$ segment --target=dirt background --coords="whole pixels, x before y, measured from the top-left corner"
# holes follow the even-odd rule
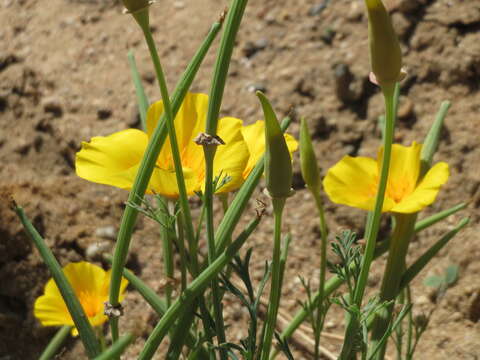
[[[87,182],[74,176],[74,155],[83,140],[140,125],[126,55],[133,48],[150,99],[160,98],[144,42],[130,16],[123,15],[120,4],[97,0],[1,0],[0,7],[0,187],[2,194],[13,193],[63,264],[97,256],[102,249],[111,249],[128,192]],[[480,194],[480,149],[478,145],[480,121],[480,2],[463,0],[389,0],[388,4],[401,41],[408,78],[403,82],[396,141],[408,145],[414,140],[422,141],[442,100],[452,100],[436,159],[450,162],[451,176],[435,204],[425,211],[425,215],[467,201],[467,209],[419,235],[411,246],[411,261],[466,215],[471,218],[471,225],[454,239],[416,280],[412,290],[417,312],[435,309],[430,326],[418,346],[417,359],[480,359],[480,247],[478,243]],[[293,106],[296,113],[309,119],[323,173],[345,154],[374,156],[379,142],[378,116],[382,113],[382,100],[378,90],[368,82],[367,27],[362,1],[266,0],[249,3],[234,53],[222,108],[224,113],[252,122],[262,117],[254,92],[257,88],[266,92],[280,115],[286,115]],[[2,196],[0,214],[0,360],[35,359],[51,337],[54,329],[41,328],[32,315],[33,303],[50,275]],[[228,2],[224,0],[180,1],[159,1],[151,9],[151,22],[171,89],[208,30]],[[292,315],[305,294],[297,275],[312,279],[314,288],[318,274],[318,222],[312,198],[304,188],[297,168],[295,178],[296,195],[289,200],[285,227],[293,236],[281,308]],[[161,254],[156,226],[147,219],[140,219],[132,245],[128,266],[160,292],[162,275]],[[157,319],[136,293],[127,294],[124,328],[141,334],[125,358],[133,359]],[[333,235],[345,227],[363,233],[364,213],[326,202],[328,222]],[[427,275],[441,272],[450,264],[460,265],[459,280],[440,301],[434,302],[430,290],[421,283]],[[264,259],[271,259],[271,215],[247,245],[255,248],[254,276],[260,277]],[[229,339],[238,341],[246,314],[235,301],[226,299],[227,321],[234,326]],[[217,42],[206,60],[191,90],[208,93]],[[342,335],[343,314],[336,309],[327,321],[326,331]],[[79,343],[71,340],[62,353],[61,359],[84,358]],[[382,259],[373,266],[370,285],[379,285],[384,263]],[[331,351],[338,352],[340,342],[326,337],[322,344]],[[297,359],[308,359],[312,356],[292,342]],[[298,122],[289,131],[298,135]],[[253,204],[245,219],[253,216]]]

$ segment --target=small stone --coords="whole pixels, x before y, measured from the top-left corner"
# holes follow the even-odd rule
[[[426,305],[430,303],[430,301],[428,297],[424,295],[421,295],[415,299],[414,304],[422,305]]]
[[[335,322],[330,320],[331,321],[327,321],[325,324],[325,328],[328,329],[332,329],[336,327],[337,326]]]
[[[85,255],[88,260],[94,260],[101,259],[103,254],[107,252],[111,249],[111,243],[106,241],[102,241],[104,242],[96,242],[89,245],[85,251]]]
[[[252,57],[260,51],[265,49],[268,45],[268,39],[264,38],[261,38],[254,42],[248,41],[245,45],[243,49],[243,53],[247,58],[251,58]]]
[[[265,85],[260,83],[255,83],[247,85],[247,91],[254,93],[257,91],[262,91],[260,92],[266,93],[267,91],[267,89]]]
[[[106,226],[104,227],[100,227],[95,230],[95,236],[101,238],[112,240],[115,240],[117,235],[116,231],[114,226]]]
[[[327,6],[326,1],[323,1],[323,2],[312,6],[309,10],[308,13],[309,16],[315,16],[320,14],[326,7]]]
[[[46,97],[42,99],[41,104],[45,112],[53,114],[55,117],[59,117],[63,115],[63,108],[61,102],[58,97],[52,96],[48,97]]]
[[[31,143],[24,139],[20,139],[14,149],[15,152],[21,155],[26,155],[29,151],[31,147]]]
[[[97,118],[100,120],[105,120],[111,117],[112,113],[112,110],[107,108],[102,108],[97,110]]]

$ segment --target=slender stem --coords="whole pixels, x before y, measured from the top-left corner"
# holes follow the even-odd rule
[[[170,280],[174,278],[174,271],[173,250],[172,243],[171,232],[169,228],[170,224],[170,215],[167,203],[168,201],[167,199],[158,197],[157,200],[159,208],[159,218],[161,221],[160,229],[161,241],[162,239],[164,269],[166,280],[165,290],[166,300],[167,307],[169,307],[172,301],[173,286]]]
[[[204,147],[206,170],[204,202],[206,212],[206,227],[208,251],[208,263],[211,264],[215,261],[216,257],[215,238],[215,232],[213,220],[213,162],[215,154],[216,146],[206,145]],[[218,345],[222,344],[226,342],[225,327],[223,319],[222,292],[221,294],[217,279],[213,279],[211,284],[213,312],[214,316],[216,333],[217,337]],[[222,360],[227,360],[227,353],[226,349],[221,348],[219,352]]]
[[[184,232],[184,222],[181,212],[177,218],[177,232],[178,236],[177,237],[179,250],[180,260],[181,282],[181,286],[182,292],[186,288],[187,280],[187,257],[185,245]]]
[[[366,286],[370,265],[373,260],[377,237],[379,229],[381,216],[388,179],[388,175],[390,163],[391,152],[393,140],[395,119],[394,116],[394,108],[393,89],[382,89],[384,97],[386,113],[385,130],[385,134],[383,148],[383,156],[377,193],[375,203],[374,210],[370,224],[366,231],[366,247],[358,282],[356,288],[354,300],[355,304],[360,305],[362,301]]]
[[[42,353],[39,360],[49,360],[55,357],[55,356],[58,351],[62,346],[67,338],[73,326],[65,325],[60,328],[56,333]]]
[[[319,290],[319,297],[325,301],[324,290],[326,278],[326,264],[327,242],[328,231],[325,218],[323,203],[321,197],[320,192],[312,189],[312,191],[319,214],[320,228],[321,235],[320,258]],[[323,308],[324,301],[320,301],[318,304],[316,322],[315,345],[315,360],[319,359],[320,352],[319,350],[320,336],[322,329],[322,324],[324,315]]]
[[[112,344],[112,346],[100,355],[95,358],[95,360],[109,360],[117,358],[124,352],[126,348],[134,339],[133,335],[129,334],[126,334]]]
[[[274,244],[272,260],[272,273],[269,303],[262,345],[261,360],[266,360],[269,358],[277,317],[281,292],[281,266],[280,262],[281,250],[281,230],[282,216],[286,198],[273,198],[272,200],[275,224],[274,225]]]
[[[396,299],[402,277],[405,271],[405,260],[412,235],[416,218],[416,214],[396,214],[396,226],[390,244],[389,254],[379,297],[381,302],[392,301]],[[392,304],[377,313],[372,330],[371,341],[371,349],[375,349],[383,337],[388,328],[391,321],[394,304]],[[380,360],[384,358],[387,342],[385,342],[376,354],[375,359]]]
[[[127,206],[124,212],[118,234],[113,260],[109,299],[110,303],[114,306],[118,305],[118,301],[121,278],[135,224],[138,214],[138,210],[132,206]],[[160,151],[165,141],[167,133],[164,120],[166,116],[164,112],[151,137],[140,166],[127,202],[139,205],[142,201]],[[213,26],[201,46],[192,59],[184,73],[176,88],[172,98],[173,112],[177,113],[184,98],[208,50],[221,27],[221,23],[217,22]],[[188,212],[183,214],[186,220],[186,233],[190,243],[194,243],[194,233],[190,213]],[[139,24],[144,23],[143,27],[148,27],[148,9],[138,14],[134,14],[135,18]],[[112,330],[112,339],[118,339],[118,318],[111,318],[110,322]]]
[[[370,267],[373,260],[380,223],[386,188],[387,187],[391,153],[394,131],[395,116],[394,112],[395,108],[394,103],[394,90],[395,86],[382,87],[385,103],[386,115],[383,142],[383,155],[376,198],[373,212],[366,231],[366,245],[363,257],[359,277],[356,286],[353,299],[353,303],[360,308],[361,306],[368,278]],[[355,350],[353,346],[359,326],[359,320],[356,316],[352,315],[346,329],[345,339],[352,339],[352,341],[345,341],[340,355],[340,359],[350,359]]]

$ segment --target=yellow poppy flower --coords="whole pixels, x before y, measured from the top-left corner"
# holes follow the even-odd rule
[[[108,301],[110,280],[110,271],[106,272],[100,267],[87,262],[79,262],[77,263],[70,263],[63,268],[63,272],[70,283],[92,326],[98,326],[104,323],[108,318],[104,313],[104,302]],[[46,284],[43,295],[37,298],[34,305],[34,316],[41,321],[42,326],[53,326],[74,325],[73,321],[65,303],[55,282],[52,277]],[[126,279],[122,278],[120,293],[120,301],[123,301],[123,293],[128,283]],[[72,335],[78,335],[78,329],[72,328]]]
[[[243,178],[245,179],[250,173],[253,169],[260,158],[264,155],[265,149],[265,123],[262,119],[253,124],[246,126],[242,127],[242,133],[245,140],[247,144],[250,156],[243,172]],[[294,137],[289,134],[285,134],[286,143],[290,153],[291,154],[298,149],[298,143]]]
[[[393,144],[388,180],[382,212],[414,213],[433,203],[441,187],[448,180],[449,174],[448,163],[440,162],[434,165],[423,178],[419,180],[420,164],[420,156],[422,145],[414,142],[409,147]],[[346,156],[329,170],[323,182],[326,193],[333,202],[367,210],[373,210],[378,185],[381,162],[383,155],[383,147],[378,154],[377,160],[365,157],[355,157]]]
[[[105,137],[93,137],[89,143],[83,142],[82,149],[76,154],[76,171],[78,176],[90,181],[114,186],[124,189],[131,189],[137,171],[150,137],[163,111],[163,104],[161,100],[150,106],[147,115],[147,133],[134,129],[127,129]],[[185,98],[174,121],[186,186],[188,195],[192,195],[204,187],[205,167],[203,148],[193,141],[196,136],[205,129],[208,106],[208,96],[204,94],[198,94],[188,93]],[[223,117],[218,124],[218,135],[226,144],[218,146],[214,162],[214,176],[227,177],[231,178],[216,192],[227,192],[238,188],[244,180],[242,175],[249,158],[248,148],[242,136],[242,121],[232,117]],[[173,198],[178,198],[178,189],[169,139],[167,139],[160,153],[146,193],[156,193]]]

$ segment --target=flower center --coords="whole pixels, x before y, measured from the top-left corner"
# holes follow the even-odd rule
[[[405,197],[412,193],[414,189],[414,185],[406,178],[402,178],[400,179],[396,179],[392,181],[389,180],[386,191],[386,195],[397,203],[401,202]]]
[[[102,307],[102,302],[98,294],[92,293],[88,291],[81,291],[79,295],[79,300],[87,316],[87,317],[91,318],[94,317],[101,311]]]

